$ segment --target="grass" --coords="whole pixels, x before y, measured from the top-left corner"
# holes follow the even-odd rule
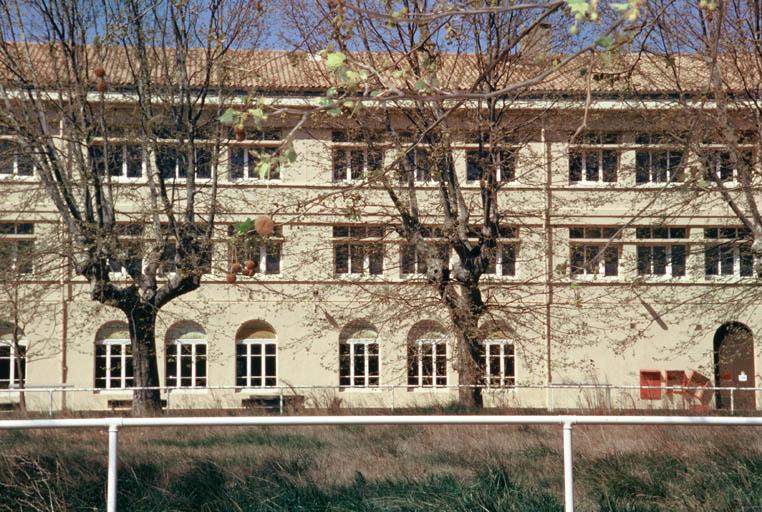
[[[367,427],[286,427],[182,429],[125,429],[120,432],[119,511],[419,511],[562,511],[562,464],[560,427],[439,426]],[[762,446],[758,430],[747,428],[577,426],[574,431],[576,497],[579,511],[762,511]],[[69,431],[13,431],[0,433],[0,511],[102,511],[105,484],[106,432],[98,430]]]

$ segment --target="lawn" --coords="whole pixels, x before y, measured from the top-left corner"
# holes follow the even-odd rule
[[[561,427],[434,426],[430,427],[346,427],[315,427],[124,429],[120,432],[119,511],[490,511],[562,511]],[[574,428],[575,484],[578,510],[631,511],[721,511],[762,510],[762,432],[749,428],[578,426]],[[0,511],[103,511],[107,434],[103,429],[64,431],[0,431]]]

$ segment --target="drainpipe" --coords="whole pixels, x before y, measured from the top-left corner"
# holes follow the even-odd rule
[[[548,410],[553,410],[552,390],[550,387],[552,383],[552,325],[551,318],[553,299],[553,237],[551,216],[552,200],[552,158],[551,143],[547,140],[545,126],[541,130],[541,141],[545,146],[546,170],[543,226],[545,234],[545,256],[546,264],[545,287],[545,327],[544,332],[546,343],[546,362],[547,382],[546,397]]]

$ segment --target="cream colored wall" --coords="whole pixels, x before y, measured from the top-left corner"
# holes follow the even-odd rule
[[[640,369],[694,369],[711,377],[712,337],[723,321],[738,320],[751,327],[757,341],[762,333],[762,317],[756,297],[742,314],[727,305],[732,296],[755,285],[744,284],[725,290],[703,279],[703,256],[700,250],[689,259],[689,276],[682,282],[655,282],[632,286],[635,275],[634,226],[658,222],[662,205],[686,201],[684,191],[634,187],[634,150],[625,150],[621,155],[622,181],[613,188],[568,185],[568,148],[548,131],[546,144],[537,140],[520,149],[518,179],[500,190],[501,208],[520,225],[520,247],[516,278],[485,279],[498,319],[504,320],[515,336],[517,385],[536,386],[547,383],[548,352],[545,336],[545,286],[555,290],[551,314],[550,365],[554,383],[598,382],[619,385],[638,385]],[[172,302],[161,311],[156,333],[161,379],[164,383],[164,342],[168,328],[178,321],[191,320],[201,324],[208,335],[208,390],[174,390],[170,398],[172,407],[239,407],[243,398],[277,392],[269,390],[238,391],[210,389],[235,384],[235,333],[244,322],[261,319],[272,325],[278,337],[278,382],[285,386],[338,386],[338,341],[341,328],[352,320],[365,319],[377,326],[380,341],[381,385],[406,385],[406,335],[418,320],[436,320],[447,327],[447,315],[432,296],[428,307],[409,307],[432,292],[399,275],[398,236],[390,233],[383,278],[369,277],[358,280],[333,276],[331,225],[349,220],[341,213],[348,204],[331,181],[330,130],[311,127],[300,132],[295,143],[298,160],[281,171],[283,178],[277,182],[221,183],[222,222],[233,222],[264,213],[277,212],[274,219],[285,226],[281,275],[240,278],[236,286],[224,283],[227,265],[226,224],[218,225],[213,275],[207,276],[201,289]],[[570,280],[568,270],[546,279],[544,211],[548,165],[552,176],[553,268],[562,268],[569,258],[568,225],[619,225],[637,213],[641,219],[624,230],[620,277],[614,280]],[[90,387],[94,384],[93,346],[98,328],[110,320],[121,320],[119,312],[90,301],[86,282],[74,277],[68,307],[66,340],[67,386]],[[69,286],[52,283],[47,306],[25,332],[30,341],[27,386],[62,384],[63,302]],[[454,392],[442,390],[409,390],[404,387],[393,391],[355,390],[299,391],[318,405],[327,405],[335,396],[347,404],[371,406],[445,403],[455,397]],[[691,238],[703,240],[702,225],[735,222],[720,201],[704,201],[667,218],[672,225],[693,226]],[[547,406],[549,395],[542,389],[517,389],[489,395],[488,403],[534,407]],[[388,198],[381,189],[358,191],[363,198],[362,222],[385,222],[392,218]],[[66,406],[75,409],[103,409],[109,400],[129,399],[129,392],[67,392]],[[141,184],[122,186],[123,209],[140,212],[145,194]],[[556,390],[553,399],[556,406],[574,406],[597,398]],[[437,188],[421,187],[421,201],[430,212],[436,211]],[[40,198],[29,215],[38,219],[56,219],[49,205]],[[49,396],[28,394],[31,408],[47,409]],[[20,183],[0,183],[17,201],[23,194]],[[458,149],[454,162],[465,181],[465,151]],[[467,198],[478,198],[478,186],[465,186]],[[307,208],[306,202],[322,194],[331,196]],[[15,218],[14,208],[5,206],[2,218]],[[0,392],[0,401],[17,399],[12,393]],[[457,374],[449,367],[449,383],[457,384]],[[663,196],[650,208],[645,208],[657,193]],[[758,341],[756,368],[762,368]],[[654,321],[652,310],[661,315],[661,324]],[[55,395],[54,406],[60,408],[61,396]]]

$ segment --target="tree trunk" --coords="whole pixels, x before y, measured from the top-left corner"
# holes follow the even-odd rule
[[[14,341],[12,347],[15,353],[14,361],[16,378],[18,378],[19,384],[17,389],[19,390],[19,410],[23,413],[27,413],[26,398],[24,389],[25,387],[25,380],[22,376],[22,367],[20,355],[20,346],[18,341]]]
[[[133,309],[127,314],[132,350],[134,385],[138,389],[148,387],[157,389],[139,389],[133,390],[133,397],[132,410],[134,415],[155,415],[161,411],[160,387],[155,340],[155,332],[156,310],[152,307],[146,306]]]
[[[480,350],[481,340],[477,335],[478,320],[469,319],[459,324],[455,322],[458,345],[458,357],[457,366],[459,382],[459,404],[469,408],[483,408],[482,383],[482,372],[480,360]]]

